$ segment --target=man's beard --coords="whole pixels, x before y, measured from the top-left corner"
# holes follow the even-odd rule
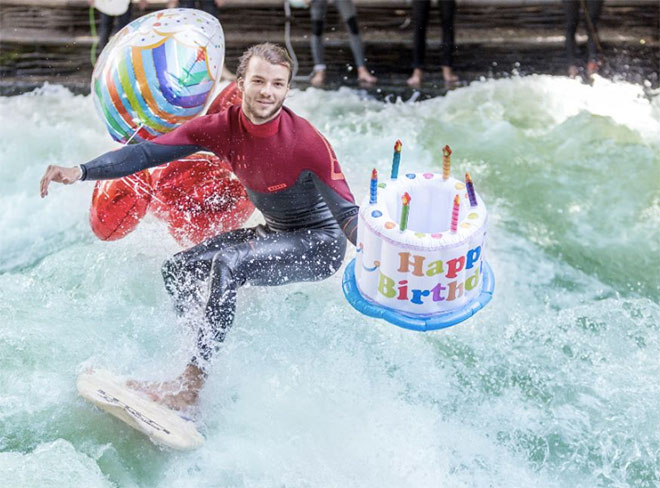
[[[262,114],[254,110],[251,105],[247,105],[250,111],[250,114],[253,118],[265,121],[269,120],[275,114],[280,110],[283,105],[284,101],[285,100],[281,100],[280,102],[271,109],[265,114]]]

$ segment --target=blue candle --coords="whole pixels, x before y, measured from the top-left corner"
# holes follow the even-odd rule
[[[401,140],[397,140],[394,147],[393,163],[391,173],[391,179],[397,179],[398,175],[401,154],[402,144]]]
[[[370,187],[370,204],[376,204],[377,202],[377,191],[378,179],[377,170],[374,168],[372,172],[371,182]]]

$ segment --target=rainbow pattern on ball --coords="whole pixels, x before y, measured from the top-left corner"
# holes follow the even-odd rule
[[[203,11],[191,9],[168,9],[146,15],[135,20],[121,30],[105,48],[98,61],[92,76],[92,83],[95,105],[113,139],[122,142],[130,140],[148,140],[170,131],[204,111],[219,79],[224,60],[224,35],[219,20]]]

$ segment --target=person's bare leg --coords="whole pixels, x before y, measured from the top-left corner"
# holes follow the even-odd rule
[[[571,78],[575,78],[578,76],[579,72],[579,70],[577,66],[573,64],[570,64],[568,68],[568,76]]]
[[[321,87],[324,85],[325,81],[325,70],[318,70],[313,73],[311,80],[310,78],[310,81],[311,85],[315,87]]]
[[[154,401],[175,410],[185,410],[196,405],[201,390],[205,382],[205,376],[202,370],[195,366],[190,364],[186,368],[182,374],[175,380],[163,382],[146,382],[131,380],[127,382],[127,386],[135,390],[146,394]]]
[[[359,66],[357,70],[358,70],[358,81],[362,83],[373,84],[377,82],[378,78],[372,75],[365,66]]]
[[[445,83],[454,83],[458,81],[459,80],[458,76],[454,73],[451,67],[452,66],[442,66],[443,80],[444,78]]]
[[[410,86],[414,88],[418,88],[422,85],[424,75],[423,70],[419,68],[415,68],[410,78],[408,78],[407,83]]]

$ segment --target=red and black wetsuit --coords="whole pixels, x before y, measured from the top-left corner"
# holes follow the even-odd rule
[[[175,299],[179,312],[185,311],[198,294],[200,281],[210,278],[210,294],[205,310],[207,322],[198,333],[198,352],[191,362],[203,368],[232,324],[235,311],[236,289],[246,283],[269,286],[299,281],[323,280],[333,274],[341,266],[346,246],[345,235],[355,245],[358,210],[332,148],[322,135],[307,121],[285,107],[273,121],[255,126],[245,116],[239,106],[234,106],[221,113],[200,117],[155,140],[121,148],[82,165],[83,179],[107,179],[118,178],[186,156],[201,150],[211,151],[227,162],[246,189],[250,199],[263,214],[267,225],[232,231],[218,236],[188,250],[178,253],[165,263],[163,271],[166,287]]]

